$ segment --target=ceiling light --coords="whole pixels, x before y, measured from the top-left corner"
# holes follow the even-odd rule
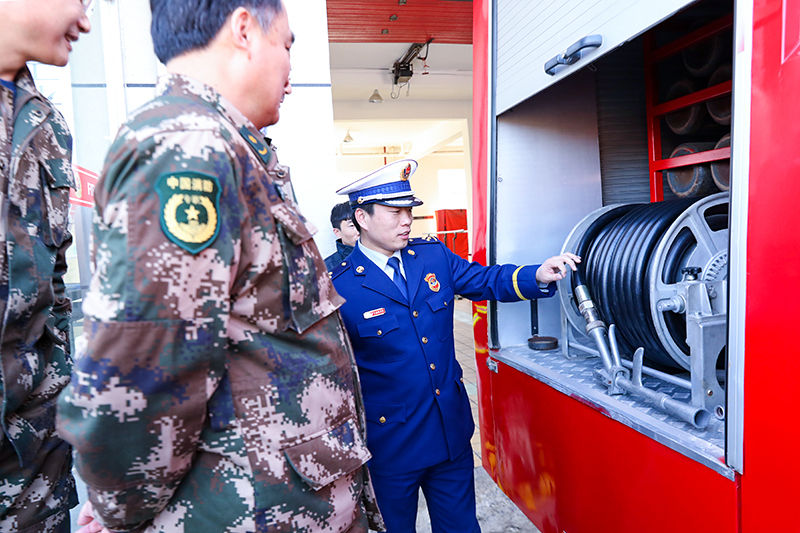
[[[348,129],[344,138],[343,137],[343,142],[346,143],[353,142],[354,140],[350,133],[350,130]]]
[[[378,90],[379,89],[375,89],[369,98],[368,102],[373,103],[383,103],[383,99]]]

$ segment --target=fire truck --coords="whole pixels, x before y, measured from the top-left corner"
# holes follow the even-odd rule
[[[794,383],[800,369],[797,317],[792,295],[799,278],[797,225],[800,165],[796,144],[800,133],[800,0],[578,0],[572,1],[474,0],[473,258],[486,264],[532,264],[563,250],[582,255],[581,269],[560,282],[556,297],[535,302],[473,304],[483,468],[543,533],[616,532],[735,532],[800,531],[796,509],[800,468],[792,458],[800,443],[796,409],[800,404]]]

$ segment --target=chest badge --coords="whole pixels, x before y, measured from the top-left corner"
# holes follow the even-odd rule
[[[171,241],[192,254],[196,254],[212,244],[219,231],[220,225],[218,212],[219,208],[220,189],[217,177],[193,172],[185,172],[161,175],[156,182],[156,191],[160,200],[160,224],[163,232]]]
[[[376,309],[364,312],[363,315],[364,319],[368,319],[380,316],[386,313],[386,312],[385,308],[380,308]]]
[[[428,284],[431,291],[436,292],[440,291],[440,284],[436,277],[434,273],[430,273],[425,275],[424,279]]]

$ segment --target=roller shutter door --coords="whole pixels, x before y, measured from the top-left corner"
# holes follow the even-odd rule
[[[631,39],[692,2],[687,0],[497,0],[497,83],[496,108],[498,115]],[[600,47],[587,52],[586,56],[573,65],[559,68],[557,73],[552,76],[545,73],[544,66],[547,61],[563,53],[572,45],[587,36],[601,34],[603,42]]]

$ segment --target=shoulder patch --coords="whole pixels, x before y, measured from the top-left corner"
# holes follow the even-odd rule
[[[196,254],[211,245],[219,233],[220,223],[219,219],[220,189],[219,180],[214,176],[190,171],[164,174],[157,178],[155,187],[160,201],[160,224],[163,232],[172,242],[191,253]]]
[[[334,279],[349,269],[351,265],[351,261],[343,261],[336,266],[330,273],[332,279]]]

